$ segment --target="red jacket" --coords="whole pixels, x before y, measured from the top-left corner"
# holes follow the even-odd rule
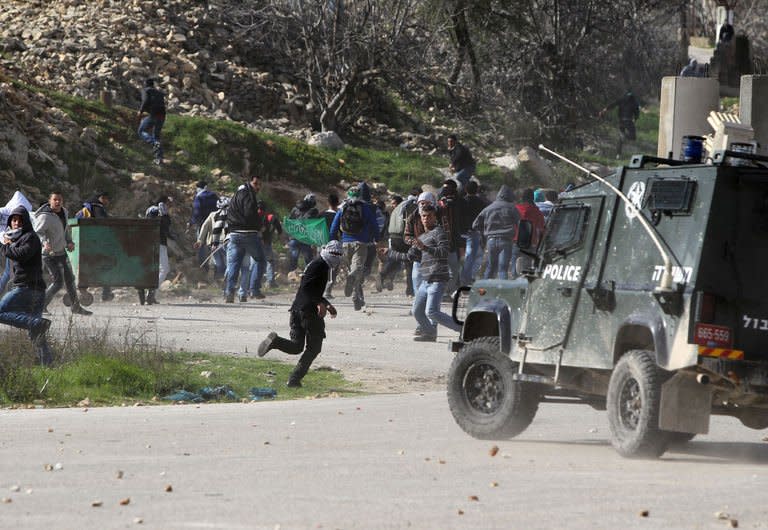
[[[532,239],[532,245],[537,246],[543,233],[545,226],[545,220],[543,215],[535,204],[525,203],[519,203],[516,206],[522,220],[527,220],[531,222],[533,230]],[[517,238],[517,233],[515,236],[515,241]]]

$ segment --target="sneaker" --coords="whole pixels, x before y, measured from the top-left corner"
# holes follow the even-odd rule
[[[260,293],[256,293],[252,295],[251,298],[259,300],[262,300],[266,298],[264,294]]]
[[[244,303],[248,301],[248,297],[244,295],[240,296],[239,297],[239,302]]]
[[[78,304],[74,304],[71,308],[72,313],[84,316],[87,316],[92,315],[92,312],[83,308],[83,307]]]
[[[272,347],[274,340],[277,336],[277,332],[270,332],[267,337],[260,344],[257,351],[257,355],[262,358]]]
[[[438,336],[434,335],[426,335],[422,334],[420,335],[412,337],[414,341],[419,342],[436,342]]]
[[[299,380],[295,380],[289,379],[287,383],[286,382],[286,387],[293,388],[302,388],[302,384]]]
[[[108,302],[114,300],[115,296],[112,292],[106,292],[108,293],[103,293],[101,297],[102,302]]]
[[[234,293],[230,294],[225,295],[225,303],[234,303]]]
[[[51,322],[50,320],[45,318],[41,318],[39,323],[31,328],[30,333],[30,337],[32,341],[35,346],[40,346],[44,342],[48,329],[50,328]]]
[[[353,300],[354,308],[355,311],[360,311],[364,305],[365,305],[363,301],[357,300]]]

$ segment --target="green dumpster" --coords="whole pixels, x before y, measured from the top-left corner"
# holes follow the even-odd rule
[[[78,288],[99,287],[122,287],[155,288],[158,283],[160,225],[158,219],[98,218],[69,219],[75,250],[69,255]]]

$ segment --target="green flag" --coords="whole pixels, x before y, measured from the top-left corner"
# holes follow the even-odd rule
[[[310,245],[321,246],[329,241],[329,236],[327,224],[324,218],[306,219],[293,219],[285,218],[283,222],[283,227],[290,236],[299,241]]]

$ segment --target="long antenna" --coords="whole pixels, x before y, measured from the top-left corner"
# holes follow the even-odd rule
[[[662,292],[670,292],[674,290],[673,287],[672,260],[658,237],[658,235],[638,209],[625,194],[606,180],[585,167],[549,149],[541,143],[538,148],[581,170],[593,178],[604,184],[620,197],[635,215],[658,249],[664,261],[664,268],[657,291]]]

